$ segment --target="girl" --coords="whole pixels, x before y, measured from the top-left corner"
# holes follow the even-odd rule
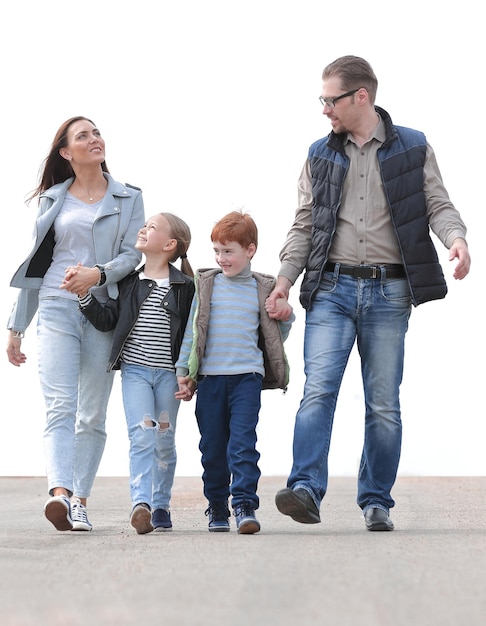
[[[145,265],[122,280],[119,285],[120,295],[118,299],[111,299],[103,306],[92,293],[80,294],[79,299],[82,312],[97,329],[104,331],[114,331],[109,370],[121,369],[123,399],[130,443],[130,489],[132,502],[131,523],[138,533],[171,530],[170,501],[176,463],[175,430],[180,400],[174,398],[178,388],[174,364],[178,357],[194,293],[193,272],[186,255],[191,239],[190,229],[184,221],[171,213],[160,213],[150,218],[139,232],[135,247],[145,255]],[[180,271],[171,263],[182,258]]]

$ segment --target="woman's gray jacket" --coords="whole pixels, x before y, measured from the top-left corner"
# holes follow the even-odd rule
[[[110,174],[103,173],[108,182],[107,191],[97,212],[92,229],[96,265],[102,266],[106,276],[106,284],[109,297],[115,299],[118,295],[118,282],[138,265],[142,256],[134,247],[138,231],[145,223],[143,199],[141,190],[115,181]],[[39,198],[39,207],[34,229],[34,244],[31,252],[15,273],[10,283],[12,287],[21,288],[8,321],[7,328],[15,331],[24,332],[31,322],[37,310],[39,291],[45,274],[51,263],[54,246],[54,222],[63,205],[65,196],[74,179],[70,178],[63,182],[55,185],[42,193]]]

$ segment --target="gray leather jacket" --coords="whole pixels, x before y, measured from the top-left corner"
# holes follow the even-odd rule
[[[109,174],[103,173],[108,182],[107,192],[100,206],[93,224],[93,238],[97,264],[102,265],[105,270],[107,291],[110,298],[116,298],[118,294],[118,281],[131,272],[140,262],[142,256],[134,247],[138,230],[143,226],[145,218],[142,192],[138,189],[115,181]],[[63,204],[66,193],[74,179],[71,178],[52,187],[41,194],[39,200],[39,207],[34,229],[34,244],[31,252],[15,273],[9,285],[21,289],[8,321],[7,328],[22,332],[28,327],[38,309],[38,294],[45,274],[51,263],[54,244],[53,224]]]

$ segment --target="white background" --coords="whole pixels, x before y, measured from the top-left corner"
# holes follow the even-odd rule
[[[163,210],[177,213],[189,223],[194,236],[188,256],[194,268],[214,265],[209,234],[214,223],[231,209],[242,208],[252,215],[259,226],[260,244],[252,269],[275,274],[279,268],[278,253],[293,219],[297,198],[296,183],[310,144],[331,130],[318,102],[323,67],[344,53],[363,56],[371,63],[379,80],[377,104],[389,111],[395,123],[423,130],[436,152],[447,189],[466,222],[473,264],[466,281],[454,282],[446,249],[437,244],[450,291],[445,300],[414,308],[407,339],[405,372],[401,398],[404,433],[400,475],[485,475],[484,346],[483,274],[484,262],[484,157],[482,124],[484,116],[484,29],[479,5],[471,0],[439,4],[415,1],[382,3],[260,0],[103,2],[88,0],[82,2],[19,0],[4,7],[0,52],[2,57],[1,144],[3,243],[1,250],[1,313],[5,326],[17,291],[9,287],[10,277],[29,251],[37,203],[26,206],[23,199],[36,186],[39,167],[61,122],[74,115],[84,115],[94,120],[106,141],[107,163],[115,179],[142,187],[147,217]],[[37,376],[35,325],[31,325],[22,344],[29,360],[19,370],[1,359],[1,402],[0,475],[44,475],[42,440],[44,409]],[[304,318],[296,286],[290,296],[298,318],[285,345],[292,366],[289,392],[264,391],[258,435],[262,474],[286,476],[290,470],[293,423],[303,387],[302,356]],[[364,413],[359,362],[354,352],[344,378],[337,410],[330,457],[330,475],[356,476],[361,451]],[[107,446],[99,472],[103,476],[128,475],[128,446],[118,375],[109,405]],[[181,405],[177,430],[179,476],[201,474],[193,401]]]

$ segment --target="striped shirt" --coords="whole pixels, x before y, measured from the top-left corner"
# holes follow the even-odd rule
[[[157,284],[140,308],[138,319],[124,345],[120,359],[125,363],[141,365],[148,367],[160,368],[175,371],[172,358],[170,336],[170,323],[169,314],[162,304],[170,288],[169,279],[153,279]],[[140,279],[148,278],[141,272]]]
[[[204,355],[199,366],[199,375],[234,375],[254,372],[264,375],[263,355],[258,345],[260,314],[256,281],[248,268],[235,277],[226,277],[222,273],[215,276],[210,305],[210,313],[207,340]],[[193,338],[192,329],[192,321],[197,304],[195,297],[190,317],[176,367],[187,368],[189,355]]]

